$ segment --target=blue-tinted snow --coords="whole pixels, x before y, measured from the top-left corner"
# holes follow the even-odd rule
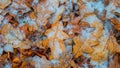
[[[4,51],[9,52],[13,52],[13,47],[11,45],[7,44],[4,46]]]

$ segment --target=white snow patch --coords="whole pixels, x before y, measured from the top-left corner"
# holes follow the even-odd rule
[[[7,52],[13,52],[13,47],[11,45],[7,44],[4,46],[4,50]]]
[[[55,41],[54,44],[55,49],[54,52],[54,56],[55,58],[59,58],[59,55],[62,54],[62,51],[60,47],[60,43],[57,41]]]
[[[112,18],[114,17],[114,14],[111,13],[113,12],[111,11],[116,10],[116,5],[115,7],[114,3],[110,3],[105,9],[107,10],[106,18],[109,18],[107,19]]]
[[[11,68],[11,64],[10,63],[6,63],[8,64],[5,64],[4,68]]]
[[[99,13],[102,13],[104,9],[105,9],[104,4],[102,1],[97,1],[99,2],[94,2],[94,9],[98,10]]]
[[[55,59],[51,60],[52,64],[59,64],[61,62],[58,60],[53,60]]]
[[[87,64],[85,64],[87,63],[83,64],[84,68],[89,68]]]
[[[90,64],[94,66],[94,68],[108,68],[108,61],[100,62],[100,63],[93,61],[89,62],[92,63]]]
[[[84,39],[88,39],[90,37],[91,33],[92,30],[93,32],[93,28],[87,28],[83,30],[82,30],[81,34],[82,32],[81,38]]]
[[[2,55],[3,51],[3,49],[0,45],[0,55]]]
[[[47,68],[51,65],[50,61],[47,60],[39,57],[38,56],[34,56],[32,59],[32,60],[35,64],[35,68]]]
[[[95,16],[97,15],[90,15],[92,16],[88,16],[88,17],[83,19],[83,21],[88,22],[90,25],[96,21],[100,22],[100,20]]]

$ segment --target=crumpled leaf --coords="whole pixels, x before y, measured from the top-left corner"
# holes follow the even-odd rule
[[[13,27],[17,27],[19,23],[15,20],[15,17],[17,16],[7,13],[5,18],[7,19],[5,20],[9,20],[8,21]]]
[[[22,49],[30,49],[32,44],[27,38],[25,41],[19,43],[17,47],[21,48]],[[15,46],[14,45],[14,47],[15,47]]]
[[[63,29],[63,24],[60,22],[55,21],[52,25],[51,29],[48,29],[45,33],[45,35],[47,35],[49,41],[49,45],[52,51],[51,50],[51,54],[50,58],[59,58],[59,55],[64,52],[65,52],[65,44],[64,46],[63,40],[69,38],[69,37],[66,33],[62,31]]]
[[[106,46],[107,44],[107,48],[110,53],[114,53],[118,44],[117,43],[117,42],[114,36],[110,36],[110,38],[108,40]]]
[[[86,54],[90,54],[93,53],[94,49],[90,46],[83,45],[81,48],[83,52],[88,53]]]
[[[112,18],[110,19],[111,23],[115,26],[113,26],[116,30],[120,30],[120,24],[119,20],[116,19],[116,18]]]
[[[37,16],[36,18],[35,12],[30,12],[29,17],[30,15],[30,19],[31,18],[34,20],[36,20]]]
[[[52,0],[45,0],[47,1],[42,1],[38,4],[36,10],[37,8],[37,12],[39,12],[37,15],[38,18],[37,19],[39,25],[46,25],[46,22],[49,20],[47,20],[54,11],[55,13],[55,8],[58,8],[59,2],[60,1],[54,0],[50,1]]]
[[[92,60],[100,62],[101,61],[105,60],[106,59],[105,56],[106,58],[105,54],[107,53],[103,52],[98,52],[93,55],[91,57]]]
[[[114,56],[112,61],[110,63],[109,68],[120,68],[120,64],[119,60],[120,62],[120,58],[119,54],[115,54],[115,56]]]
[[[47,68],[51,68],[51,65],[53,65],[49,62],[51,61],[49,61],[44,57],[41,58],[37,56],[34,56],[32,59],[32,60],[34,63],[35,68],[45,68],[43,67]]]
[[[82,55],[82,52],[81,47],[83,43],[80,39],[79,36],[74,38],[73,39],[73,40],[75,44],[73,47],[73,53],[75,56],[77,58]]]
[[[35,28],[33,26],[27,24],[23,25],[21,28],[20,26],[20,30],[23,30],[25,33],[27,38],[28,36],[28,35],[32,34],[35,30]]]
[[[10,31],[11,27],[10,24],[6,24],[2,26],[1,30],[1,34],[6,34]]]

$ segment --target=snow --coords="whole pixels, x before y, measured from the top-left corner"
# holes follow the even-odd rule
[[[58,60],[53,60],[55,59],[51,60],[52,64],[55,64],[53,65],[58,64],[61,62]]]
[[[99,14],[103,12],[104,8],[105,8],[103,2],[101,1],[97,1],[99,2],[94,2],[94,9],[98,10],[99,12]]]
[[[86,28],[85,30],[82,30],[81,34],[82,33],[81,37],[82,39],[86,39],[90,37],[91,33],[91,30],[92,32],[93,28]]]
[[[59,42],[57,41],[53,42],[54,44],[55,49],[54,52],[54,56],[53,54],[54,58],[59,58],[60,54],[62,54],[62,51],[60,47],[61,46]]]
[[[4,68],[11,68],[11,64],[10,63],[6,63],[8,64],[5,64]]]
[[[23,4],[18,4],[15,2],[13,2],[10,7],[9,9],[8,7],[9,12],[17,15],[18,9],[23,8],[25,9],[21,10],[23,13],[29,12],[31,9],[26,6],[26,5],[22,3]]]
[[[13,52],[13,47],[11,45],[7,44],[4,46],[4,51],[9,52]]]
[[[120,13],[120,8],[116,8],[117,9],[113,11]]]
[[[4,17],[1,15],[0,16],[0,24],[1,24]]]
[[[94,66],[96,66],[93,68],[108,68],[108,61],[101,62],[99,63],[100,62],[91,61],[90,63]]]
[[[35,68],[47,68],[51,65],[50,61],[47,60],[39,57],[38,56],[34,56],[32,59],[32,60],[35,64]]]
[[[38,0],[33,0],[32,4],[35,5],[40,1]]]
[[[3,49],[0,45],[0,55],[2,55],[3,51]]]
[[[52,31],[48,33],[47,36],[48,37],[52,37],[55,33],[55,31],[54,30],[50,30]]]
[[[94,12],[94,8],[93,5],[94,7],[93,2],[88,2],[84,5],[86,5],[86,9],[90,11],[87,12]]]
[[[84,68],[89,68],[87,64],[85,64],[87,63],[83,64]]]
[[[93,23],[95,22],[93,21],[101,21],[95,16],[97,15],[90,15],[92,16],[88,16],[88,17],[83,19],[83,21],[87,22],[91,25]]]
[[[107,19],[112,18],[114,17],[114,14],[111,13],[113,12],[111,11],[116,10],[116,6],[112,3],[111,3],[104,9],[107,10],[106,18],[109,18]]]
[[[56,26],[51,29],[51,30],[47,35],[50,39],[50,48],[53,48],[54,52],[53,53],[53,57],[55,58],[57,58],[50,61],[43,58],[43,57],[41,58],[37,56],[35,56],[31,59],[35,62],[35,68],[47,68],[49,65],[54,64],[58,64],[61,62],[58,59],[63,52],[62,46],[64,46],[65,45],[59,42],[58,39],[63,40],[65,36],[62,35],[66,35],[60,31],[65,30],[70,30],[68,34],[72,34],[72,28],[73,26],[69,24],[64,28],[61,21],[60,23],[59,21],[59,25]],[[46,0],[44,4],[44,2],[37,5],[38,19],[37,17],[38,22],[41,25],[45,25],[45,22],[47,22],[49,17],[50,17],[52,13],[54,17],[53,16],[54,21],[52,23],[57,19],[59,15],[62,15],[63,11],[66,15],[69,14],[73,8],[73,6],[72,1],[75,3],[77,2],[77,0],[59,0],[62,2],[66,2],[66,6],[62,6],[58,7],[59,5],[58,0]],[[95,39],[96,41],[96,38],[91,38],[91,32],[93,31],[94,34],[97,34],[97,31],[99,31],[100,26],[102,30],[101,24],[104,23],[104,29],[101,31],[102,37],[99,38],[100,48],[99,46],[95,48],[94,47],[95,52],[101,52],[103,49],[106,43],[110,33],[110,31],[112,27],[109,21],[102,22],[94,13],[93,15],[91,15],[81,20],[87,22],[90,24],[91,27],[94,22],[97,22],[102,23],[100,24],[96,24],[98,25],[94,27],[96,28],[90,27],[86,28],[82,30],[80,38],[84,41],[84,40],[89,39],[93,41]],[[120,14],[120,8],[118,8],[111,2],[106,8],[104,5],[103,0],[98,0],[94,2],[90,1],[91,2],[87,2],[87,0],[83,0],[85,4],[85,9],[80,9],[81,16],[85,14],[86,13],[92,13],[96,10],[98,11],[98,15],[102,15],[102,13],[104,10],[104,8],[107,12],[106,17],[107,19],[115,17],[115,15],[111,12],[119,12]],[[9,52],[13,52],[13,45],[16,45],[16,48],[20,41],[21,39],[22,41],[25,37],[22,32],[20,32],[19,28],[15,28],[17,29],[12,29],[9,33],[5,35],[5,43],[9,43],[10,44],[5,44],[3,48],[0,45],[0,56],[3,52],[4,51]],[[11,5],[11,9],[7,9],[11,11],[8,11],[14,14],[17,14],[17,9],[20,8],[24,8],[26,9],[21,11],[24,13],[30,11],[30,7],[29,9],[25,4],[22,4],[18,5],[17,3],[13,2]],[[107,68],[108,66],[108,61],[105,60],[101,62],[99,62],[91,60],[91,64],[96,67],[93,68]],[[36,22],[30,18],[28,17],[23,17],[25,18],[19,21],[20,22],[19,26],[20,26],[24,25],[23,21],[27,22],[28,24],[36,26]],[[67,46],[69,45],[65,46],[66,52],[69,52],[72,48],[72,46]],[[83,56],[88,58],[92,58],[87,53],[83,53]],[[7,64],[6,64],[4,68],[8,68],[12,65],[9,63]],[[36,5],[38,2],[38,0],[33,0],[33,5]],[[52,38],[55,34],[56,31],[57,33],[57,38],[52,39]],[[8,22],[7,20],[3,20],[3,24],[6,24]],[[87,64],[83,64],[83,65],[85,68],[89,68]],[[90,44],[85,42],[84,44]],[[0,17],[1,19],[2,17],[0,14]],[[55,29],[59,28],[58,29],[58,30]],[[108,54],[107,52],[106,55]],[[0,21],[2,20],[0,19]],[[18,40],[19,38],[20,40]],[[0,23],[1,25],[1,22]]]
[[[70,52],[72,50],[72,46],[68,45],[66,47],[66,52]]]

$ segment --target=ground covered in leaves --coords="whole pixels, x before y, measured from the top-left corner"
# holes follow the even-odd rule
[[[0,68],[120,68],[120,0],[0,0]]]

